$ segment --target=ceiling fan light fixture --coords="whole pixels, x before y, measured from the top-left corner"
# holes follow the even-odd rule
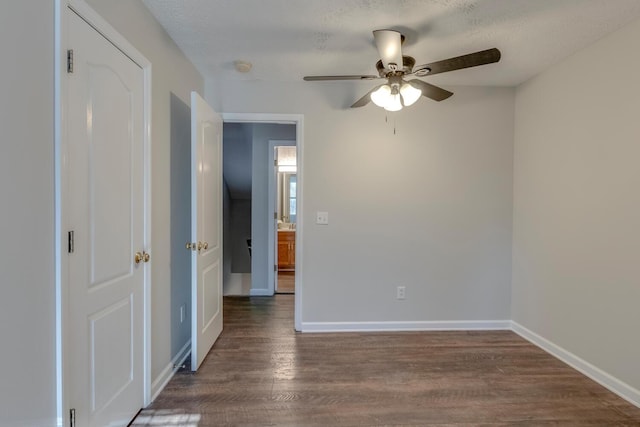
[[[416,88],[408,82],[404,82],[401,87],[400,92],[401,93],[404,106],[409,106],[415,103],[419,99],[422,94],[422,92],[420,89]]]
[[[391,95],[391,88],[388,84],[383,84],[378,89],[371,93],[370,97],[372,102],[376,105],[384,108],[387,104]]]
[[[417,66],[413,57],[402,54],[402,44],[405,38],[402,34],[394,30],[381,29],[373,31],[374,39],[380,58],[375,65],[378,75],[340,75],[304,76],[304,81],[345,80],[361,80],[387,79],[386,84],[379,85],[373,88],[351,105],[351,108],[361,108],[370,102],[389,111],[397,111],[406,106],[413,105],[422,96],[435,101],[442,101],[451,97],[454,93],[416,78],[405,82],[404,78],[409,76],[422,77],[499,62],[502,53],[496,47],[435,62]]]
[[[390,95],[386,104],[384,107],[385,110],[390,111],[398,111],[402,109],[403,108],[401,100],[401,97],[399,93],[395,93],[397,94],[392,94]]]
[[[376,105],[383,108],[388,111],[400,111],[403,107],[400,92],[398,91],[397,86],[393,86],[388,84],[383,84],[377,89],[371,93],[370,97],[372,102]]]
[[[399,92],[397,84],[389,85],[391,84],[384,84],[371,93],[370,97],[372,102],[376,105],[383,108],[388,111],[400,111],[403,107],[403,101],[401,95],[401,89]],[[404,105],[409,105],[405,103]]]

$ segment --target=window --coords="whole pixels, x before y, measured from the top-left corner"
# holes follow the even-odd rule
[[[289,211],[290,221],[294,223],[296,222],[297,207],[296,200],[296,175],[289,175]]]

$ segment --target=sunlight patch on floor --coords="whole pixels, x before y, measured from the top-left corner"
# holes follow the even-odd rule
[[[201,414],[191,414],[169,410],[144,410],[139,414],[131,425],[133,427],[144,427],[148,426],[159,427],[197,427],[201,418]]]

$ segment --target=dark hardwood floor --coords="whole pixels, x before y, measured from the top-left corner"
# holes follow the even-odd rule
[[[271,298],[225,297],[224,331],[197,374],[179,371],[151,406],[142,411],[133,426],[173,426],[194,427],[231,425],[254,426],[366,426],[384,425],[495,426],[610,426],[640,426],[640,410],[510,331],[474,332],[345,333],[337,334],[298,334],[293,331],[293,295],[278,295]]]
[[[277,271],[277,293],[282,294],[291,294],[295,293],[295,271]]]

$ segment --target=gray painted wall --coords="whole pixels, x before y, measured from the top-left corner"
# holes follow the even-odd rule
[[[171,252],[170,250],[171,266],[170,296],[172,309],[170,313],[171,337],[171,345],[172,353],[176,354],[191,338],[191,324],[190,320],[191,308],[191,251],[186,249],[185,245],[191,238],[191,108],[176,95],[170,94],[170,199],[171,213],[170,220]],[[185,315],[181,322],[180,311],[181,306],[185,306]]]
[[[229,226],[224,235],[225,240],[229,245],[227,256],[230,263],[230,273],[251,273],[251,258],[248,251],[247,240],[251,238],[251,214],[252,178],[253,126],[249,124],[235,123],[225,123],[223,131],[223,144],[224,148],[223,163],[223,172],[229,195],[227,215]]]
[[[247,239],[251,239],[252,233],[251,225],[252,213],[252,206],[251,200],[232,199],[230,212],[231,218],[231,228],[229,237],[232,241],[231,262],[231,273],[251,273],[251,257],[248,250]]]
[[[54,165],[53,160],[54,138],[54,106],[53,66],[54,2],[42,1],[3,2],[0,17],[0,50],[5,58],[12,58],[0,68],[0,129],[2,137],[0,144],[0,287],[0,364],[3,368],[0,390],[0,426],[54,426],[56,421],[55,356],[54,210]]]
[[[638,338],[640,290],[639,282],[640,236],[640,119],[640,87],[637,76],[640,60],[637,42],[640,38],[640,20],[630,25],[563,61],[520,87],[516,99],[513,272],[513,320],[541,336],[634,388],[640,397],[640,342]],[[593,66],[594,57],[607,66],[605,75],[601,68]]]
[[[234,113],[304,113],[303,179],[304,183],[304,230],[302,286],[303,322],[470,320],[495,320],[510,319],[514,89],[457,87],[451,99],[439,104],[425,99],[398,114],[388,114],[372,105],[359,109],[348,109],[349,105],[372,85],[353,82],[310,83],[306,82],[270,83],[247,81],[207,81],[207,100],[219,111]],[[254,228],[254,273],[269,267],[258,261],[259,238]],[[315,224],[315,211],[329,211],[331,224],[322,227]],[[254,221],[266,229],[269,214],[259,213],[254,202]],[[398,302],[395,297],[397,285],[407,286],[407,300]],[[254,167],[254,183],[266,185],[266,180],[260,181]],[[254,159],[260,158],[259,145],[254,145]],[[266,288],[266,283],[257,284],[252,288]]]
[[[224,123],[223,128],[223,173],[232,199],[251,200],[252,173],[251,169],[252,155],[253,127],[249,124],[239,123]]]

